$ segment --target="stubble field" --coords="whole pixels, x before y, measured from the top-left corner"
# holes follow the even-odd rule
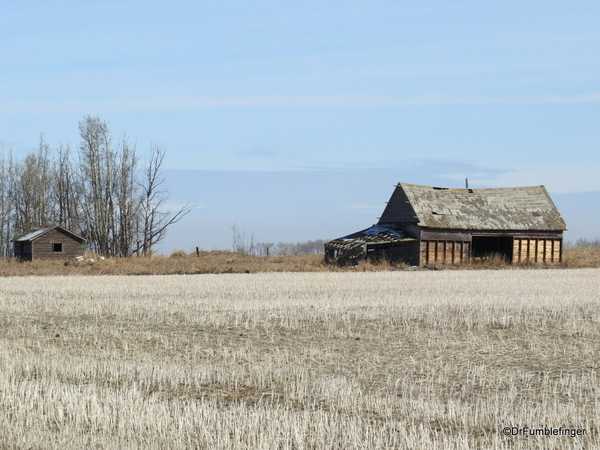
[[[331,449],[600,448],[600,269],[558,269],[552,270],[333,272],[147,276],[8,277],[0,279],[0,448],[5,449],[184,449]],[[585,430],[581,436],[503,436],[503,427]]]

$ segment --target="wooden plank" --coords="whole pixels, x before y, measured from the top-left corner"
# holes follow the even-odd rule
[[[554,240],[553,260],[555,262],[562,262],[562,241],[558,240]]]
[[[552,263],[553,262],[552,257],[552,244],[554,240],[552,239],[546,239],[545,241],[544,254],[544,262],[548,263]]]
[[[435,255],[436,248],[435,245],[435,241],[428,241],[428,250],[429,248],[428,257],[428,262],[429,264],[433,264],[436,262]]]
[[[527,262],[534,262],[535,260],[535,239],[528,239],[528,247]]]
[[[459,233],[450,231],[446,232],[437,231],[421,230],[421,239],[426,240],[452,241],[471,241],[471,235],[463,232]]]
[[[427,259],[428,251],[428,241],[421,241],[420,248],[420,265],[427,265],[428,263]]]
[[[516,263],[520,262],[520,253],[521,239],[517,238],[513,238],[513,248],[512,263]]]

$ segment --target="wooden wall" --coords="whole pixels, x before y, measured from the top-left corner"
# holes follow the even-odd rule
[[[455,265],[461,264],[470,260],[470,248],[471,244],[469,241],[439,240],[422,240],[420,248],[420,265],[444,264]]]
[[[32,242],[32,256],[33,260],[42,259],[65,260],[70,260],[83,255],[84,250],[83,243],[76,240],[71,236],[57,229],[50,232]],[[62,243],[62,252],[53,252],[53,246],[56,243]]]
[[[516,232],[512,233],[504,231],[492,233],[477,230],[457,232],[450,230],[444,230],[434,231],[430,229],[421,230],[420,252],[420,265],[447,264],[453,265],[462,264],[470,261],[472,256],[472,240],[477,236],[503,236],[512,239],[512,256],[510,242],[506,253],[509,261],[513,263],[520,263],[527,262],[552,264],[562,262],[562,232],[542,232],[536,233]]]
[[[557,263],[562,261],[562,239],[547,237],[515,237],[513,243],[513,263],[527,262],[538,263]]]

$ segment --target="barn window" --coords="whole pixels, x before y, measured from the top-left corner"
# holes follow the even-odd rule
[[[61,243],[54,243],[52,244],[53,252],[55,252],[62,253],[63,249],[63,244]]]

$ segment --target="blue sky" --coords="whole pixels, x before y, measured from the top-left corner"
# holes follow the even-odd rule
[[[19,155],[37,147],[40,131],[54,147],[62,140],[78,145],[77,123],[86,113],[107,120],[115,137],[126,132],[137,140],[140,155],[155,141],[167,147],[166,176],[174,206],[190,202],[199,207],[172,229],[162,249],[230,248],[233,222],[260,241],[277,242],[339,237],[375,223],[397,181],[461,188],[467,176],[471,188],[545,184],[569,225],[567,240],[599,236],[600,208],[600,30],[600,3],[589,1],[371,1],[284,2],[268,1],[107,1],[102,2],[48,1],[13,2],[2,6],[0,27],[0,141]]]

